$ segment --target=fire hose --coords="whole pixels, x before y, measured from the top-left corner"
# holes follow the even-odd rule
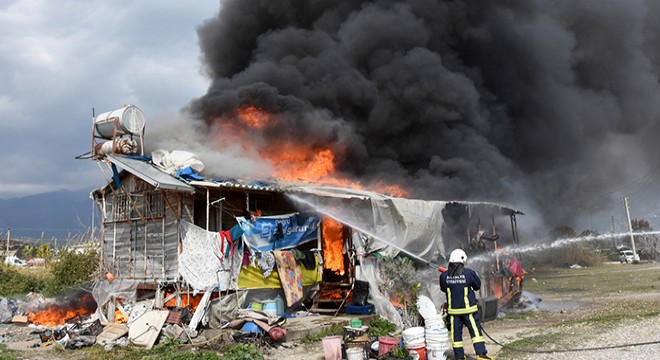
[[[538,350],[522,349],[503,344],[492,338],[484,329],[482,324],[481,330],[487,337],[497,345],[510,350],[519,352],[532,353],[557,353],[572,352],[587,351],[602,350],[628,347],[649,345],[656,344],[660,344],[660,341],[654,341],[634,343],[627,344],[615,345],[596,347],[576,348],[566,349],[544,350]]]

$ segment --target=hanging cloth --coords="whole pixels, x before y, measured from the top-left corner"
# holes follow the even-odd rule
[[[287,307],[290,307],[302,299],[303,292],[302,279],[302,272],[294,257],[292,252],[286,251],[274,251],[275,262],[277,266],[277,269],[287,302]]]
[[[233,245],[234,244],[229,230],[219,231],[222,252],[225,256],[226,257],[232,257],[234,252]],[[225,240],[229,243],[228,248],[229,246],[229,253],[228,255],[226,249],[225,244]]]
[[[275,258],[272,252],[260,252],[256,254],[258,257],[257,259],[259,268],[262,270],[263,276],[264,279],[268,278],[271,274],[275,266]]]

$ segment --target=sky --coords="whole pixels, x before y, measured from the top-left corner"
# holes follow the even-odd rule
[[[320,0],[315,2],[253,0],[195,1],[8,1],[0,2],[0,166],[0,200],[65,189],[76,190],[102,186],[106,180],[94,161],[74,159],[92,149],[92,108],[97,115],[133,103],[145,113],[148,146],[193,151],[212,169],[228,176],[249,176],[251,168],[263,169],[264,159],[235,147],[212,148],[208,143],[222,137],[218,130],[240,106],[255,105],[276,114],[278,129],[267,127],[251,139],[272,148],[288,135],[312,147],[329,146],[344,156],[337,160],[340,171],[363,182],[382,180],[411,187],[418,198],[446,200],[495,201],[520,209],[526,214],[520,221],[550,227],[569,224],[577,230],[624,231],[625,219],[622,197],[630,197],[631,217],[649,220],[653,228],[659,229],[660,160],[656,138],[660,133],[660,28],[656,21],[660,6],[649,0],[613,0],[573,2],[531,0],[453,1]]]
[[[89,1],[5,0],[0,3],[0,111],[3,115],[0,121],[0,165],[3,170],[0,176],[0,200],[59,190],[77,190],[100,186],[105,183],[102,173],[93,161],[74,158],[91,150],[92,136],[92,110],[97,114],[121,108],[126,104],[135,104],[145,113],[147,130],[161,119],[176,114],[195,97],[203,95],[210,81],[202,72],[196,28],[217,13],[220,7],[218,0],[204,0],[191,2],[173,1]]]

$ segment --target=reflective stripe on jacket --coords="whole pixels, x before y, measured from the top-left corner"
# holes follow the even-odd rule
[[[474,291],[478,291],[482,285],[479,277],[472,269],[464,268],[461,274],[455,274],[449,277],[449,271],[443,272],[440,277],[440,284],[441,290],[447,294],[448,310],[448,314],[454,315],[458,315],[474,313],[478,311],[476,295]]]

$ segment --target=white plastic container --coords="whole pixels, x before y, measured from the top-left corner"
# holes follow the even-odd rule
[[[426,359],[429,360],[446,360],[447,358],[446,354],[447,348],[431,347],[427,346],[426,351]]]
[[[413,327],[407,329],[403,331],[402,336],[403,334],[404,345],[409,346],[418,346],[425,343],[425,327]]]
[[[275,300],[267,300],[262,302],[262,311],[270,314],[274,316],[277,316],[277,306]]]
[[[347,360],[364,360],[364,351],[362,348],[356,347],[352,347],[354,348],[348,348],[346,351]]]

